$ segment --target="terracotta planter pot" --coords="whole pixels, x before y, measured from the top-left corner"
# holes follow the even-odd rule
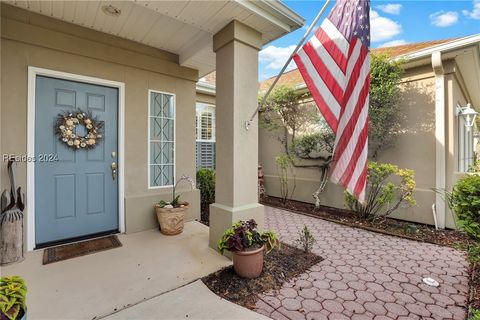
[[[183,231],[185,218],[185,212],[189,207],[189,203],[186,202],[182,203],[185,207],[173,208],[162,208],[157,204],[154,206],[158,222],[160,226],[160,230],[163,234],[168,235],[175,235],[179,234]]]
[[[232,251],[232,255],[234,268],[235,272],[240,276],[244,278],[249,278],[249,279],[258,277],[261,273],[263,268],[264,254],[264,245],[260,248],[255,250],[245,251]]]

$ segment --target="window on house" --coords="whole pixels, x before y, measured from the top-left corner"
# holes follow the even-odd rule
[[[175,95],[149,90],[149,161],[148,165],[149,177],[149,187],[154,188],[158,187],[173,186],[175,178]]]
[[[474,137],[473,135],[474,129],[473,127],[467,130],[466,123],[464,117],[460,116],[458,118],[458,172],[467,172],[469,168],[474,162]]]
[[[196,105],[196,164],[197,170],[202,168],[215,169],[215,106],[198,102]]]

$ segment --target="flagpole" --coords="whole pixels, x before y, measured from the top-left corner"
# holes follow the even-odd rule
[[[253,113],[249,120],[245,122],[245,127],[247,131],[248,131],[251,124],[254,118],[265,103],[269,95],[280,78],[280,77],[284,72],[293,58],[293,57],[297,52],[311,32],[323,14],[329,4],[331,0],[327,0],[324,5],[311,24],[304,35],[299,42],[296,47],[287,60],[283,67],[266,93],[263,97],[260,103],[257,108]]]

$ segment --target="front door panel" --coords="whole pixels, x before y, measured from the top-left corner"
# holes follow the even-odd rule
[[[118,230],[118,178],[113,179],[111,166],[112,162],[117,162],[117,153],[118,89],[83,83],[39,76],[36,80],[35,125],[35,231],[36,245],[86,236],[103,232]],[[99,120],[104,121],[104,136],[94,149],[85,149],[73,150],[60,141],[55,133],[55,121],[58,114],[64,111],[73,111],[77,109],[92,112]],[[77,134],[84,135],[86,129],[82,126],[77,126]]]

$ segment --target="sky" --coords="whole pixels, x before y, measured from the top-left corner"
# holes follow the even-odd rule
[[[429,1],[423,0],[395,1],[378,1],[371,0],[371,48],[397,45],[471,35],[480,33],[480,0],[448,0]],[[289,34],[266,45],[260,53],[259,78],[262,80],[277,75],[312,21],[326,1],[314,0],[293,0],[283,2],[305,19],[305,26]],[[321,23],[334,5],[333,0],[318,23]],[[289,65],[289,69],[296,68],[294,61]]]

